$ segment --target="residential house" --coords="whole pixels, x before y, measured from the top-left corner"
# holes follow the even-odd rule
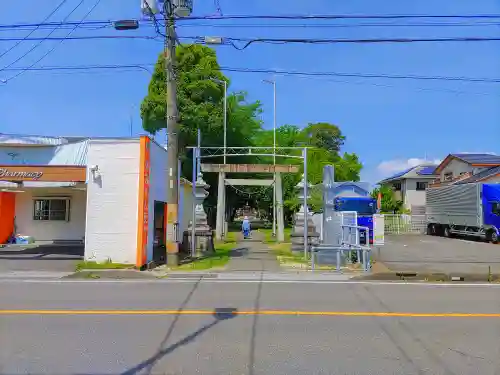
[[[500,156],[495,154],[475,153],[461,154],[449,154],[436,168],[435,172],[437,179],[433,181],[432,186],[436,186],[446,184],[459,184],[475,182],[500,182]]]
[[[393,189],[395,199],[402,201],[405,208],[410,210],[414,214],[424,214],[425,212],[426,198],[425,191],[429,183],[436,179],[435,170],[437,165],[431,164],[423,164],[405,170],[394,175],[379,182],[379,185],[384,186],[389,186]]]

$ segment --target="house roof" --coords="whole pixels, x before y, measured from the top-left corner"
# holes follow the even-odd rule
[[[495,166],[497,167],[492,167],[484,170],[476,174],[462,180],[461,180],[455,184],[459,184],[472,183],[482,181],[500,174],[500,166]]]
[[[418,165],[413,167],[397,173],[391,176],[380,181],[379,183],[384,183],[392,181],[399,180],[407,178],[434,178],[435,174],[434,171],[437,165],[433,164],[424,164]]]
[[[454,153],[448,155],[441,163],[436,169],[436,173],[438,173],[450,163],[452,159],[457,159],[468,164],[472,166],[489,166],[493,167],[496,166],[500,166],[500,157],[499,155],[484,153]]]

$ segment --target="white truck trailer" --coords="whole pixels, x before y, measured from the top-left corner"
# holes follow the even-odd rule
[[[426,204],[427,234],[434,235],[442,235],[446,237],[459,236],[473,236],[498,244],[500,233],[500,184],[466,183],[468,184],[447,185],[439,187],[429,187],[426,191]]]

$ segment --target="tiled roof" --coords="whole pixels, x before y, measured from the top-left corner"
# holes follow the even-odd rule
[[[457,184],[461,184],[477,182],[494,176],[500,174],[500,166],[496,166],[496,167],[489,168],[469,177],[458,182],[457,183]]]
[[[496,164],[500,165],[500,156],[498,155],[482,153],[472,154],[456,153],[458,154],[451,154],[451,156],[458,158],[464,161],[469,164]]]

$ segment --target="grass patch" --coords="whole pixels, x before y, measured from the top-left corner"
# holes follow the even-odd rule
[[[216,242],[215,245],[215,251],[214,253],[201,258],[196,259],[189,262],[181,265],[177,267],[171,268],[171,270],[180,271],[189,271],[194,270],[198,271],[203,270],[207,270],[215,268],[223,268],[228,262],[230,258],[230,254],[231,250],[235,248],[237,242]]]
[[[75,267],[75,271],[78,272],[84,270],[95,270],[118,269],[133,269],[135,266],[128,264],[114,263],[110,260],[105,262],[85,261],[78,261]]]
[[[272,229],[258,229],[258,231],[264,235],[264,243],[268,243],[272,244],[277,242],[277,238],[272,236]],[[284,243],[288,243],[292,241],[290,236],[292,231],[292,228],[286,227],[288,228],[284,228]]]
[[[279,262],[283,264],[289,263],[293,263],[308,264],[309,260],[303,257],[303,255],[293,254],[291,250],[291,243],[282,243],[278,244],[275,244],[268,247],[273,251],[276,256]]]
[[[225,234],[224,241],[226,243],[233,243],[237,241],[237,236],[240,231],[227,231],[229,232]]]

